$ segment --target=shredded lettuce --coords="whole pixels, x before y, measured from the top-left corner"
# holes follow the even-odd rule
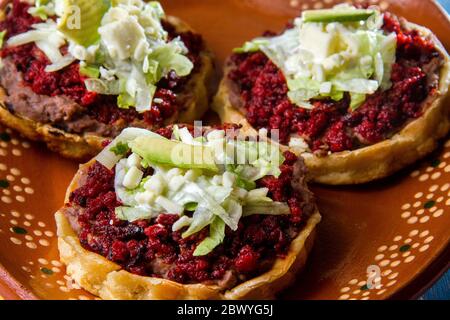
[[[100,74],[100,68],[97,66],[91,66],[88,65],[84,66],[80,66],[80,74],[84,75],[90,78],[95,78],[93,79],[99,78]]]
[[[234,219],[227,212],[220,204],[220,203],[216,201],[215,197],[211,195],[195,184],[190,184],[189,186],[193,191],[197,193],[202,200],[202,205],[205,204],[208,208],[214,215],[219,216],[233,231],[237,230],[238,226],[238,220]]]
[[[377,81],[373,80],[359,79],[354,79],[350,80],[344,81],[337,80],[333,82],[334,86],[338,91],[354,93],[359,94],[373,94],[377,90],[379,85]]]
[[[187,238],[201,231],[206,227],[212,223],[216,217],[212,211],[202,205],[199,205],[193,215],[193,219],[191,224],[189,228],[182,235],[183,238]]]
[[[350,109],[353,110],[353,111],[357,109],[365,102],[366,98],[366,94],[351,93],[351,98]]]
[[[258,204],[256,203],[247,205],[243,207],[243,216],[245,217],[247,216],[259,214],[264,215],[266,214],[271,215],[287,215],[291,213],[289,206],[287,204],[278,202],[267,203],[263,202]]]
[[[149,56],[149,60],[158,61],[158,67],[161,68],[161,74],[166,74],[170,71],[175,71],[177,75],[181,77],[186,76],[190,74],[193,68],[193,63],[184,55],[180,53],[179,47],[178,47],[172,43],[158,48],[153,51]]]
[[[189,76],[195,66],[188,57],[188,50],[180,37],[171,40],[161,24],[166,15],[160,4],[155,1],[148,2],[141,0],[99,0],[94,3],[88,0],[40,0],[28,11],[34,16],[39,17],[46,22],[33,25],[33,29],[10,38],[7,42],[8,46],[18,46],[33,42],[42,50],[51,62],[45,71],[50,72],[61,70],[77,59],[80,63],[80,73],[88,77],[85,81],[87,90],[100,94],[117,96],[118,107],[126,109],[133,107],[139,112],[149,111],[152,105],[158,82],[172,72],[181,77]],[[70,55],[62,56],[61,49],[64,45],[68,45]],[[75,6],[81,14],[76,18],[73,11]],[[57,20],[48,17],[57,15]]]
[[[256,184],[254,181],[248,180],[244,178],[238,176],[237,181],[237,186],[248,191],[252,190],[256,188]]]
[[[392,84],[390,78],[392,70],[392,66],[394,65],[396,57],[397,42],[397,38],[394,32],[386,37],[379,36],[381,44],[381,52],[382,60],[384,63],[384,71],[382,80],[381,85],[382,90],[386,90],[390,88]]]
[[[31,7],[28,12],[30,12],[28,13],[34,17],[37,17],[41,19],[42,20],[47,20],[48,18],[48,12],[47,8],[46,8],[42,6],[38,7]]]
[[[210,148],[210,142],[228,143],[239,153],[249,158],[241,164],[231,164],[219,166],[216,172],[206,170],[183,168],[168,160],[154,161],[149,159],[166,158],[166,153],[160,151],[167,139],[147,130],[134,128],[125,130],[96,158],[109,169],[115,168],[114,188],[122,206],[116,209],[116,215],[120,220],[133,221],[144,219],[149,220],[164,212],[180,215],[173,227],[173,231],[182,231],[182,238],[188,238],[209,227],[209,236],[196,248],[195,256],[207,255],[223,242],[226,228],[236,231],[242,217],[258,214],[276,215],[289,214],[290,210],[286,203],[274,202],[269,196],[269,188],[257,188],[257,180],[267,175],[280,176],[280,165],[285,161],[279,149],[265,141],[250,141],[230,140],[219,130],[214,130],[208,133],[207,137],[193,137],[189,130],[174,126],[174,140],[169,142],[198,147]],[[154,138],[139,152],[129,147],[134,145],[145,137]],[[150,166],[153,172],[145,177],[141,176]],[[140,173],[139,180],[133,180],[131,173]],[[213,150],[214,158],[218,157],[216,153],[221,154],[220,150]],[[145,152],[147,159],[144,164],[143,156]],[[244,160],[234,156],[232,160]]]
[[[50,62],[51,63],[45,67],[45,72],[54,72],[62,69],[73,63],[76,60],[70,53],[63,56],[61,52],[61,48],[66,42],[64,36],[57,30],[55,21],[51,20],[46,21],[41,23],[33,24],[32,29],[26,32],[18,34],[8,39],[7,44],[10,47],[19,46],[34,42],[39,49],[44,52]]]
[[[266,188],[261,188],[259,189],[255,189],[250,192],[247,196],[246,201],[246,205],[255,204],[262,204],[274,202],[273,201],[272,199],[268,197],[268,192],[270,191]]]
[[[52,0],[36,0],[35,3],[36,6],[38,7],[46,5],[52,2],[50,1]]]
[[[115,210],[116,217],[121,220],[132,222],[140,220],[147,220],[152,218],[153,216],[152,212],[138,208],[134,207],[125,207],[121,206],[123,207],[117,207]]]
[[[224,241],[225,235],[225,224],[220,218],[216,217],[210,226],[210,233],[208,237],[199,244],[193,254],[195,256],[204,256],[210,253],[218,246]]]
[[[28,13],[34,17],[37,17],[44,21],[48,19],[49,16],[54,16],[55,14],[55,4],[53,1],[47,0],[36,0],[35,2],[35,6],[29,8]]]
[[[69,54],[57,60],[56,62],[46,66],[45,71],[46,72],[50,73],[51,72],[55,72],[59,70],[63,69],[68,66],[72,64],[76,59]]]
[[[294,27],[275,37],[257,38],[252,41],[245,43],[243,47],[235,49],[237,53],[261,51],[274,63],[280,68],[286,77],[289,90],[288,95],[291,102],[302,108],[310,109],[314,107],[309,100],[328,98],[338,101],[343,99],[345,93],[349,93],[352,98],[350,108],[355,110],[364,103],[367,96],[379,90],[388,90],[391,85],[390,79],[393,65],[395,63],[397,42],[395,33],[387,34],[382,30],[383,16],[378,10],[359,10],[349,5],[339,5],[332,9],[307,11],[306,16],[310,19],[306,21],[304,16],[295,20]]]
[[[237,230],[237,226],[243,214],[243,209],[241,204],[235,199],[231,198],[229,199],[223,203],[223,206],[227,212],[230,219],[236,223],[236,228],[234,229],[232,228],[233,232]]]
[[[119,95],[117,101],[118,107],[122,109],[128,109],[135,104],[133,97],[131,96],[127,93],[123,93]]]
[[[99,79],[90,78],[90,79],[85,80],[85,85],[87,90],[90,91],[95,92],[106,95],[119,95],[121,91],[120,88],[120,82],[117,80],[110,81]]]
[[[126,85],[120,87],[118,102],[119,107],[124,108],[135,107],[138,112],[144,112],[150,110],[156,89],[156,84],[173,70],[180,78],[189,75],[193,69],[193,64],[186,56],[187,50],[182,41],[178,38],[169,41],[167,33],[162,27],[161,20],[165,16],[161,6],[156,2],[145,3],[138,0],[134,2],[118,1],[106,14],[99,29],[101,45],[100,49],[105,48],[106,60],[110,62],[106,66],[110,71],[116,71],[114,75]]]
[[[212,196],[214,200],[218,203],[222,203],[226,201],[225,200],[229,198],[233,190],[234,189],[230,187],[218,186],[210,185],[208,186],[202,186],[207,192],[208,194]],[[200,183],[197,184],[200,185]]]
[[[185,206],[186,211],[194,212],[198,207],[198,203],[194,202],[189,202],[191,203],[187,203]]]
[[[190,226],[190,225],[192,222],[192,218],[191,218],[187,216],[182,216],[180,219],[175,222],[172,228],[173,231],[175,232],[179,231],[184,228]]]
[[[42,50],[53,65],[60,63],[65,58],[61,53],[60,48],[65,44],[65,40],[62,34],[56,30],[56,23],[51,20],[42,23],[34,24],[32,29],[24,33],[19,34],[12,37],[8,39],[7,44],[9,47],[20,46],[29,43],[34,42],[38,48]]]

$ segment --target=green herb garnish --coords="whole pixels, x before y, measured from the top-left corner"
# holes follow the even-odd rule
[[[110,149],[115,155],[120,156],[125,156],[130,150],[130,149],[127,143],[122,142],[118,142],[115,146]]]

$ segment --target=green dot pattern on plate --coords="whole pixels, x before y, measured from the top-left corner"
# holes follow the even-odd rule
[[[44,267],[45,268],[41,268],[41,272],[47,275],[53,275],[54,272],[53,271],[49,269]]]
[[[9,142],[11,139],[10,135],[8,133],[4,132],[2,133],[0,133],[0,140],[4,141],[5,142]]]
[[[440,165],[441,161],[440,159],[435,159],[431,161],[430,164],[431,166],[436,168],[437,167]]]
[[[429,201],[424,204],[424,208],[427,209],[429,209],[435,206],[436,202],[432,200]]]
[[[28,233],[27,230],[21,227],[13,227],[12,229],[14,233],[24,235]]]
[[[7,180],[2,179],[1,181],[0,179],[0,188],[8,188],[10,184],[9,183]]]
[[[400,247],[399,251],[402,252],[406,252],[410,250],[411,246],[409,245],[404,245]]]

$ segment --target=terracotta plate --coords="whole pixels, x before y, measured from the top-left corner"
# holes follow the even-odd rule
[[[340,188],[314,187],[324,219],[319,229],[318,240],[306,270],[282,297],[293,299],[385,299],[391,297],[409,297],[447,266],[450,234],[450,143],[443,141],[441,149],[429,158],[388,180],[364,186]],[[0,268],[0,295],[6,298],[75,299],[92,299],[93,297],[78,288],[65,273],[65,269],[58,259],[53,214],[62,204],[66,187],[77,169],[77,164],[60,158],[40,145],[28,142],[8,129],[0,128]],[[220,66],[231,49],[269,29],[281,30],[288,20],[298,14],[301,9],[320,8],[334,4],[331,0],[314,1],[296,0],[229,0],[225,1],[205,0],[162,1],[167,11],[184,19],[203,35],[215,53]],[[435,2],[422,0],[393,0],[389,1],[369,1],[432,29],[450,50],[450,25],[448,17]]]

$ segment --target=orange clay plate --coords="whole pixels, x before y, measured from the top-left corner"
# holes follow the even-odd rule
[[[314,187],[324,219],[319,228],[318,237],[307,268],[291,288],[282,294],[281,299],[364,299],[411,298],[432,282],[438,274],[448,266],[450,230],[450,142],[443,141],[442,148],[429,158],[389,179],[369,185],[343,188],[329,187]],[[0,299],[93,299],[94,297],[79,289],[66,274],[64,266],[59,262],[53,214],[63,203],[65,190],[77,169],[77,164],[60,158],[40,145],[27,141],[8,129],[0,128]],[[171,0],[162,2],[168,13],[183,18],[202,34],[216,55],[219,67],[231,49],[269,29],[281,30],[288,20],[304,9],[320,8],[332,5],[332,0],[224,0]],[[446,47],[450,50],[450,21],[436,3],[430,0],[392,0],[388,1],[368,1],[430,28],[436,33]]]

